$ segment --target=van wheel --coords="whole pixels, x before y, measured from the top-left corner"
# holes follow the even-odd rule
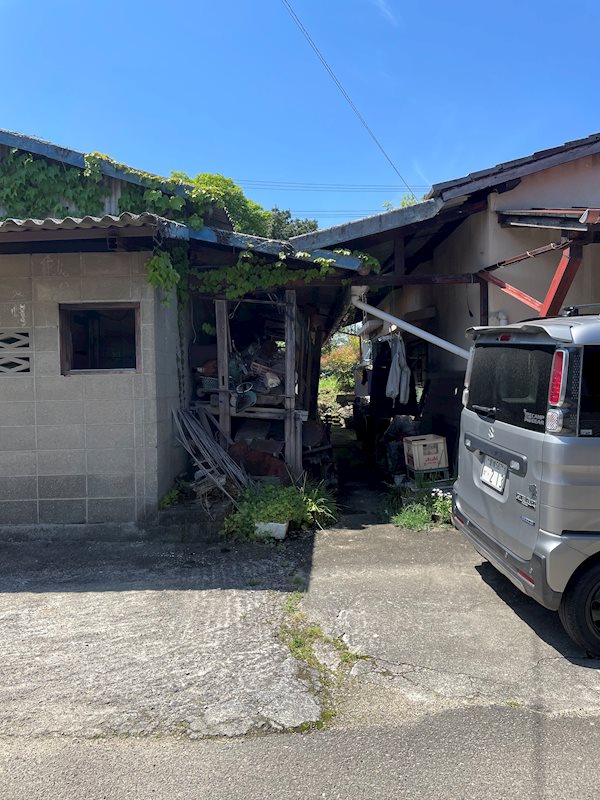
[[[560,619],[566,631],[572,640],[594,657],[600,657],[600,564],[594,564],[580,574],[573,584],[569,586],[563,596],[559,610]]]

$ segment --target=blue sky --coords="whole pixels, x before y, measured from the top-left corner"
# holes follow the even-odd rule
[[[247,194],[267,207],[276,204],[301,216],[316,216],[324,226],[380,210],[385,202],[396,203],[406,191],[334,85],[279,0],[139,1],[90,3],[72,0],[0,0],[0,70],[3,77],[0,99],[0,127],[35,135],[82,151],[101,151],[129,164],[161,174],[176,170],[223,173],[240,181],[384,186],[379,192],[326,191],[244,187]],[[568,8],[555,0],[488,3],[465,0],[291,0],[295,10],[411,187],[420,197],[425,186],[600,131],[600,110],[595,83],[599,7],[594,1],[582,0]]]

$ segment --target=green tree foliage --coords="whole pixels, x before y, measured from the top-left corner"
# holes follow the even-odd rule
[[[315,219],[307,219],[293,218],[289,210],[282,210],[275,206],[270,211],[271,216],[269,237],[273,239],[287,240],[287,239],[317,230],[319,222]]]

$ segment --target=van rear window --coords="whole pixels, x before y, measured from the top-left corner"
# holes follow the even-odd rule
[[[585,346],[583,354],[579,431],[581,436],[600,436],[600,346]]]
[[[482,409],[494,409],[492,416],[497,420],[529,430],[543,432],[545,428],[545,419],[554,346],[543,347],[528,345],[501,345],[492,344],[475,346],[469,389],[468,408],[480,414]]]

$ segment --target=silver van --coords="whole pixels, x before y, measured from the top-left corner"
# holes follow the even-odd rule
[[[579,308],[570,308],[559,318],[542,318],[501,327],[477,327],[467,331],[474,341],[466,374],[459,448],[458,478],[454,487],[453,519],[455,526],[467,536],[477,550],[517,586],[548,609],[557,610],[568,635],[591,655],[600,656],[600,315],[579,316]]]

